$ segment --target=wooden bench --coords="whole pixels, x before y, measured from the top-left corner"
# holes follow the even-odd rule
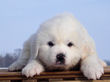
[[[10,72],[6,69],[0,69],[0,82],[110,82],[110,68],[109,66],[104,68],[104,72],[105,72],[100,79],[101,80],[87,80],[87,78],[83,76],[83,74],[79,71],[71,71],[57,72],[44,72],[40,74],[42,75],[35,75],[35,76],[31,78],[27,78],[20,73],[22,72]]]

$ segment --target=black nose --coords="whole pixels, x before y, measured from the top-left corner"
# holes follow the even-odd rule
[[[57,53],[56,59],[56,63],[59,64],[64,64],[65,62],[65,55],[63,53],[59,53],[58,55]]]
[[[58,53],[60,54],[57,54],[56,58],[62,60],[60,59],[64,59],[65,55],[62,53]]]

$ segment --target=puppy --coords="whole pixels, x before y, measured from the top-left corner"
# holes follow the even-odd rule
[[[22,74],[28,77],[32,77],[36,74],[38,75],[42,72],[48,70],[58,70],[56,69],[63,70],[70,70],[70,68],[75,67],[79,62],[80,60],[80,69],[83,73],[88,79],[99,79],[104,72],[104,68],[102,67],[106,66],[106,63],[99,59],[96,52],[95,45],[93,40],[89,35],[86,30],[71,14],[67,13],[63,13],[54,17],[53,18],[48,20],[42,24],[41,23],[40,27],[37,32],[30,37],[27,41],[25,41],[23,49],[22,54],[17,61],[12,64],[9,68],[10,71],[19,70],[23,69],[22,70]]]

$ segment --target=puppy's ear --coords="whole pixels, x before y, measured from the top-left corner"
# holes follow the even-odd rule
[[[86,37],[85,41],[83,42],[81,50],[82,52],[82,59],[83,59],[90,55],[97,55],[95,46],[94,42],[91,37]]]
[[[36,38],[34,37],[32,41],[31,39],[30,50],[30,60],[35,59],[37,58],[39,51],[39,45]]]
[[[29,58],[33,59],[36,59],[38,55],[39,51],[39,44],[34,44],[33,46],[32,44],[31,51],[31,57]]]

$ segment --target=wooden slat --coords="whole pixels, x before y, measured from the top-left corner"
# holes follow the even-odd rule
[[[0,82],[12,82],[9,80],[0,80]]]
[[[37,80],[22,80],[22,82],[37,82]]]
[[[54,79],[69,78],[84,79],[86,79],[80,71],[70,71],[56,72],[44,72],[40,74],[42,75],[36,75],[32,78],[27,78],[20,73],[22,72],[8,72],[7,69],[3,70],[5,69],[0,69],[1,70],[3,71],[0,71],[0,80],[24,80],[31,79],[29,80],[36,79],[51,79],[49,78]],[[104,80],[109,79],[110,81],[110,67],[107,67],[104,69],[105,73],[106,74],[102,75],[101,79],[106,79]]]
[[[91,80],[87,81],[89,80],[86,80],[82,81],[50,81],[53,82],[110,82],[110,80]]]

